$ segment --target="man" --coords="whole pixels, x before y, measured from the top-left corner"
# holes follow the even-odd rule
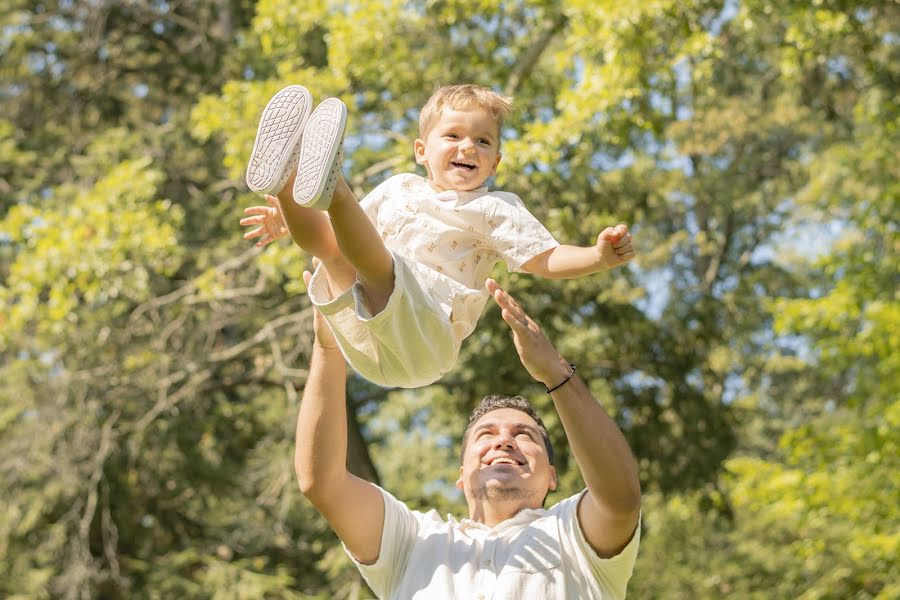
[[[328,521],[374,592],[382,599],[434,599],[457,598],[533,599],[624,598],[639,544],[640,494],[637,466],[624,437],[581,380],[515,300],[493,280],[487,280],[488,289],[511,330],[520,361],[534,379],[547,385],[587,487],[584,491],[544,511],[544,497],[558,485],[548,438],[542,423],[524,399],[488,397],[474,413],[464,436],[458,487],[464,491],[469,510],[468,519],[443,521],[434,510],[426,514],[415,512],[378,487],[347,472],[346,465],[345,361],[323,319],[316,313],[314,349],[297,425],[295,465],[301,491]]]

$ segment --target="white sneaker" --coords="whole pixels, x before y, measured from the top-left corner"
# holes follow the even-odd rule
[[[343,148],[342,143],[346,125],[347,109],[344,103],[336,98],[328,98],[316,107],[308,119],[302,137],[299,162],[293,189],[294,200],[301,206],[323,210],[328,210],[341,169],[343,157]]]
[[[291,85],[277,92],[267,104],[262,114],[246,175],[247,186],[254,192],[276,194],[282,190],[287,182],[298,159],[303,131],[309,116],[313,97],[305,87],[298,85]]]

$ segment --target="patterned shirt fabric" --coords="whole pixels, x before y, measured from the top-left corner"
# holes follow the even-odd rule
[[[385,504],[385,516],[379,556],[375,563],[367,565],[358,562],[348,553],[371,588],[380,600],[472,599],[517,600],[623,599],[635,563],[640,539],[640,521],[630,542],[618,555],[607,559],[599,558],[585,539],[578,522],[577,507],[586,490],[560,502],[549,509],[527,509],[492,528],[467,518],[458,521],[449,515],[445,521],[434,510],[424,513],[413,511],[380,487]]]
[[[364,198],[361,205],[391,252],[428,268],[418,270],[423,288],[433,290],[433,295],[446,306],[458,344],[473,331],[489,296],[483,284],[497,262],[504,261],[510,271],[521,271],[522,265],[534,257],[559,245],[547,229],[527,210],[519,197],[511,193],[499,191],[491,192],[485,187],[466,192],[454,191],[436,192],[425,179],[415,174],[400,174],[387,179]]]

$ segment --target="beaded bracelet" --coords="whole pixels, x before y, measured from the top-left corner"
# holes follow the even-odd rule
[[[559,384],[552,388],[547,387],[545,391],[549,394],[555,391],[561,387],[571,379],[575,373],[576,369],[576,364],[573,362],[569,364],[571,370],[567,377]]]

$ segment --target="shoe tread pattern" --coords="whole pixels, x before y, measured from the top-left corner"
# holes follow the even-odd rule
[[[314,207],[325,211],[330,203],[342,163],[343,153],[342,144],[346,121],[346,109],[341,101],[333,98],[325,101],[316,108],[311,115],[304,131],[297,174],[293,191],[294,201],[306,207]]]
[[[285,185],[297,160],[300,150],[300,136],[309,111],[310,97],[308,91],[301,86],[289,86],[276,94],[266,107],[261,118],[256,140],[247,171],[247,183],[251,190],[267,193],[278,193]]]

